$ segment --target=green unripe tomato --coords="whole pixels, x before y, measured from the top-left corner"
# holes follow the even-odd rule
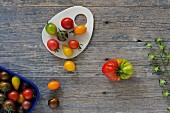
[[[50,22],[51,23],[47,23],[45,28],[47,33],[51,35],[56,35],[57,31],[57,29],[56,25]]]

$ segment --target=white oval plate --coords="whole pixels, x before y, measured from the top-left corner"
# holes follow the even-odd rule
[[[82,14],[86,16],[87,22],[85,26],[87,27],[87,29],[86,33],[82,35],[78,35],[74,36],[74,34],[69,34],[67,41],[62,42],[58,40],[56,36],[50,35],[46,32],[45,27],[44,28],[42,32],[42,39],[44,44],[49,51],[56,56],[60,58],[66,59],[70,59],[76,57],[78,55],[85,49],[89,42],[91,38],[93,31],[94,19],[92,14],[90,10],[84,7],[80,6],[73,6],[75,7],[71,7],[55,15],[49,22],[51,22],[55,24],[59,29],[64,30],[66,29],[62,28],[61,24],[61,20],[64,18],[68,17],[74,20],[77,15]],[[64,45],[68,46],[69,39],[70,40],[76,40],[80,43],[78,44],[83,44],[82,48],[81,50],[75,49],[73,51],[73,55],[69,57],[65,56],[62,49],[62,45]],[[52,38],[58,41],[60,45],[60,48],[59,52],[55,52],[48,49],[47,45],[47,41]],[[74,25],[74,26],[78,26],[75,23],[74,21]],[[68,33],[70,31],[69,29]]]

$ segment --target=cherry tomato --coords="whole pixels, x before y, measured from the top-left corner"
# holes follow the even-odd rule
[[[32,105],[31,102],[30,102],[26,100],[22,102],[22,108],[26,110],[29,110],[30,109]]]
[[[51,51],[58,51],[59,47],[59,45],[58,41],[54,39],[50,39],[49,41],[48,39],[47,46]]]
[[[11,89],[11,84],[8,82],[0,82],[0,90],[5,93],[10,91]]]
[[[66,29],[72,29],[74,25],[73,20],[70,18],[64,18],[63,20],[62,18],[61,25],[62,27]]]
[[[66,61],[64,64],[64,66],[65,70],[70,71],[68,72],[74,71],[76,67],[74,62],[70,61]]]
[[[32,89],[26,88],[28,89],[25,89],[22,93],[23,97],[27,100],[28,100],[32,99],[33,95],[33,93]]]
[[[17,113],[25,113],[23,107],[22,109],[22,105],[18,107],[17,108]]]
[[[64,42],[62,41],[66,41],[68,39],[68,35],[67,31],[61,30],[59,28],[59,30],[56,35],[58,40]]]
[[[79,46],[83,44],[78,44],[80,43],[76,40],[70,40],[68,44],[71,49],[79,49],[80,50],[82,48]]]
[[[13,76],[11,82],[12,80],[12,84],[15,90],[19,90],[18,89],[20,85],[20,78],[16,76]]]
[[[60,87],[60,83],[58,81],[54,80],[53,80],[49,82],[48,85],[48,89],[53,90],[55,90],[59,88]]]
[[[19,95],[17,91],[12,91],[8,93],[8,99],[15,101],[17,101],[19,97]]]
[[[81,35],[85,33],[87,29],[86,26],[82,25],[79,25],[75,27],[74,30],[74,34],[79,35]]]
[[[22,104],[21,103],[25,100],[24,98],[22,94],[22,93],[19,94],[18,103]]]
[[[73,52],[73,50],[69,47],[63,45],[62,48],[65,55],[66,56],[68,57],[72,56]]]
[[[57,32],[57,28],[55,24],[51,23],[47,23],[45,28],[47,33],[51,35],[55,35]]]
[[[48,100],[48,106],[49,106],[53,109],[57,108],[59,105],[59,99],[55,97],[53,98]]]
[[[0,79],[4,81],[7,80],[11,79],[10,78],[10,75],[6,72],[0,72]]]
[[[11,100],[6,100],[3,104],[3,108],[5,113],[11,113],[15,112],[15,105],[13,101]]]
[[[29,83],[25,82],[21,82],[20,88],[22,91],[27,88],[30,87]]]

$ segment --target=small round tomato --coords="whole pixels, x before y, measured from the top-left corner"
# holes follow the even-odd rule
[[[7,100],[2,104],[4,105],[2,105],[5,113],[14,113],[15,111],[15,105],[13,101],[11,100]]]
[[[47,46],[51,51],[57,51],[59,49],[59,45],[58,41],[54,39],[50,39],[49,41],[48,39]]]
[[[10,75],[6,72],[0,72],[0,79],[4,81],[7,80],[11,79],[10,78]]]
[[[51,23],[48,23],[48,21],[45,28],[47,33],[51,35],[55,35],[57,32],[57,28],[55,24]]]
[[[65,70],[70,71],[68,72],[74,71],[76,67],[74,62],[70,61],[66,61],[64,64],[64,66]]]
[[[29,110],[30,109],[32,105],[31,102],[30,102],[26,100],[22,102],[22,108],[25,110]]]
[[[48,89],[53,90],[55,90],[59,88],[60,87],[60,83],[58,81],[54,80],[53,80],[49,82],[48,85]]]
[[[26,88],[28,89],[25,89],[22,93],[23,97],[27,100],[28,100],[32,99],[33,95],[33,93],[32,89]]]
[[[63,20],[62,18],[61,25],[62,27],[66,29],[72,29],[74,25],[73,20],[70,18],[64,18]]]
[[[11,84],[8,82],[0,82],[0,90],[5,93],[10,91],[11,89]]]
[[[68,57],[72,56],[73,52],[73,50],[69,47],[63,45],[62,48],[65,55],[66,56]]]
[[[74,34],[79,35],[81,35],[85,33],[87,29],[85,25],[79,25],[75,27],[74,30]]]
[[[8,93],[8,99],[15,101],[17,101],[19,97],[19,95],[17,91],[12,91]]]
[[[27,88],[30,87],[29,83],[27,82],[21,82],[20,88],[22,91]]]
[[[80,43],[76,40],[70,40],[68,44],[71,49],[81,49],[80,45],[81,45],[83,44],[78,44]]]
[[[48,106],[49,106],[53,109],[57,108],[59,105],[59,99],[55,97],[53,98],[48,100]]]

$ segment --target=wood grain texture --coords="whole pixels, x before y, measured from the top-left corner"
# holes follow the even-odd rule
[[[40,88],[41,97],[33,113],[167,113],[166,109],[170,102],[168,99],[162,97],[161,93],[162,89],[158,86],[158,80],[160,77],[152,73],[147,57],[149,50],[142,46],[148,41],[152,41],[157,37],[164,37],[167,47],[170,48],[170,6],[170,0],[108,0],[104,2],[103,0],[21,0],[0,0],[0,62],[1,66],[5,67],[33,81]],[[57,58],[48,52],[42,42],[41,37],[41,33],[46,21],[61,11],[73,5],[83,5],[90,9],[94,15],[95,19],[95,25],[92,39],[88,47],[80,55],[73,59],[77,66],[75,72],[71,73],[66,72],[63,67],[65,60]],[[108,80],[101,72],[101,68],[106,59],[110,59],[120,57],[127,59],[132,62],[135,67],[135,74],[130,80],[113,83]],[[48,98],[54,93],[60,98],[60,107],[55,110],[51,110],[47,105]],[[58,80],[61,84],[61,88],[54,92],[50,92],[47,88],[47,83],[54,79]]]
[[[170,3],[170,1],[168,0],[104,0],[106,1],[100,0],[0,0],[1,5],[4,6],[21,6],[19,7],[26,6],[41,6],[39,7],[46,6],[55,6],[59,7],[66,6],[73,6],[77,5],[88,6],[95,7],[93,6],[106,7],[119,7],[134,6],[153,7],[158,6],[169,7]]]

